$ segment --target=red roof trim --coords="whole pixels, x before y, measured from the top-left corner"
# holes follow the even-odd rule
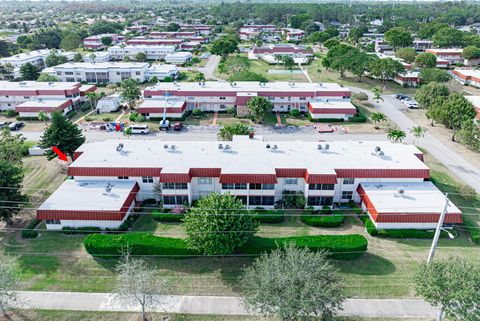
[[[429,178],[429,169],[335,169],[338,178]]]
[[[220,183],[224,184],[233,183],[246,184],[244,183],[263,184],[277,184],[277,179],[275,174],[222,174],[220,177]]]

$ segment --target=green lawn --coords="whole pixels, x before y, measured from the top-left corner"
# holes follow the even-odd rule
[[[134,321],[138,320],[139,313],[102,312],[65,311],[57,310],[37,310],[33,311],[27,310],[21,310],[12,315],[12,321],[22,320],[23,321],[85,321],[89,320],[106,321]],[[229,316],[205,315],[169,314],[170,321],[255,321],[259,320],[270,321],[275,320],[271,318],[261,318],[257,316]],[[426,321],[426,319],[400,319],[352,318],[339,318],[334,321]],[[165,314],[153,313],[149,315],[153,321],[162,321]]]

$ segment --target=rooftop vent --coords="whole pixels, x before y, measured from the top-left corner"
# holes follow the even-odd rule
[[[105,191],[107,194],[111,193],[113,186],[109,181],[105,187]]]
[[[398,187],[396,192],[394,196],[399,197],[403,197],[405,195],[405,191],[404,187]]]
[[[323,150],[323,146],[320,144],[317,145],[317,150]]]
[[[229,146],[228,144],[224,146],[223,150],[226,152],[230,151],[231,149],[230,144]]]
[[[169,144],[164,144],[163,148],[166,150],[166,148],[167,150],[169,146],[167,145]]]
[[[122,143],[118,144],[118,146],[116,147],[116,151],[118,152],[122,152],[124,147],[123,143]]]
[[[218,144],[218,149],[223,149],[223,144]]]
[[[270,147],[270,144],[267,144],[266,147],[266,149],[270,149],[271,145]]]
[[[330,145],[328,144],[325,145],[325,150],[329,150],[330,149]]]
[[[273,145],[272,149],[270,150],[274,151],[278,150],[278,146],[277,145]]]
[[[176,146],[175,145],[171,145],[170,147],[170,151],[172,151],[172,152],[176,150]]]

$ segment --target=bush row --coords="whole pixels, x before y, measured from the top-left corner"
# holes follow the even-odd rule
[[[436,231],[431,229],[430,230],[422,229],[376,229],[376,228],[371,220],[368,216],[362,216],[361,219],[366,229],[367,233],[373,236],[383,237],[388,238],[407,238],[428,239],[432,239]],[[444,231],[441,232],[441,237],[447,237],[448,233]]]
[[[184,217],[185,217],[185,213],[170,213],[171,209],[167,209],[163,208],[164,209],[154,209],[152,212],[152,219],[159,222],[182,222]]]
[[[268,224],[277,223],[282,223],[285,219],[285,212],[282,210],[274,210],[256,209],[255,212],[254,219],[260,222],[261,223],[270,223]]]
[[[189,249],[185,240],[177,238],[160,237],[145,233],[129,233],[120,235],[104,234],[92,234],[86,237],[84,241],[84,246],[87,252],[94,256],[115,256],[121,254],[127,247],[132,255],[161,255],[171,257],[186,257],[198,255],[199,253],[193,250]],[[271,251],[279,246],[292,242],[301,247],[307,247],[313,251],[325,250],[329,252],[329,257],[336,259],[357,259],[367,250],[368,242],[366,238],[357,234],[350,235],[325,235],[277,238],[269,238],[255,237],[239,249],[239,253],[255,255]]]
[[[62,230],[63,233],[67,235],[78,234],[90,234],[97,233],[101,232],[101,229],[98,227],[76,227],[78,228],[72,227],[63,227]]]
[[[41,220],[36,219],[32,219],[22,231],[21,233],[22,237],[27,239],[36,238],[38,235],[38,231],[34,230],[36,227],[41,221]]]
[[[321,214],[323,215],[311,214],[307,212],[306,212],[301,215],[301,221],[306,224],[311,226],[320,227],[336,227],[340,226],[344,223],[344,219],[345,219],[344,215],[340,213],[336,214],[327,215]]]

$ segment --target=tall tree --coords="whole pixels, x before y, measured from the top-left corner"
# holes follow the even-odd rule
[[[83,62],[84,60],[83,56],[80,52],[76,52],[74,56],[74,62]]]
[[[219,55],[225,58],[230,54],[236,52],[238,49],[238,41],[235,37],[229,36],[224,36],[220,38],[213,41],[211,46],[210,51],[212,54]]]
[[[83,42],[82,38],[78,33],[74,32],[70,32],[61,40],[60,47],[61,48],[68,51],[73,50],[75,50],[81,46],[82,46]]]
[[[127,102],[128,105],[130,109],[133,109],[135,105],[136,100],[140,99],[141,92],[139,88],[138,87],[138,82],[134,79],[130,78],[125,80],[121,82],[120,87],[120,94],[123,101]]]
[[[445,70],[440,69],[436,68],[423,68],[420,72],[420,76],[422,84],[427,84],[432,82],[443,83],[448,82],[451,78],[450,74]]]
[[[42,82],[59,82],[59,78],[53,74],[41,73],[37,80],[37,81]]]
[[[436,32],[432,38],[433,40],[433,45],[440,48],[459,47],[463,46],[464,42],[464,33],[461,31],[454,28],[446,27],[440,29]]]
[[[418,103],[421,108],[429,109],[435,102],[439,102],[439,99],[442,100],[446,99],[449,95],[449,90],[447,86],[443,84],[440,84],[435,82],[431,82],[427,84],[420,87],[417,91],[415,95],[415,99]]]
[[[480,58],[480,48],[479,48],[475,46],[467,46],[462,50],[462,54],[463,58],[468,59],[476,59]]]
[[[113,43],[112,37],[108,36],[105,36],[100,39],[102,44],[105,46],[108,46],[112,45],[112,41]]]
[[[39,146],[47,150],[46,155],[49,160],[56,158],[57,156],[50,148],[53,146],[57,146],[59,150],[73,158],[75,150],[85,142],[85,138],[78,126],[68,120],[59,112],[53,112],[50,126],[45,131],[40,140]]]
[[[20,69],[21,76],[23,80],[36,80],[39,76],[39,69],[35,66],[29,62],[24,64],[23,64]]]
[[[436,56],[430,53],[420,53],[415,59],[415,65],[419,68],[435,68],[436,66],[437,60]]]
[[[378,123],[382,123],[387,121],[387,118],[383,113],[379,112],[374,112],[370,115],[371,119],[371,120],[374,124],[375,129],[378,129],[379,127]]]
[[[460,142],[461,142],[473,150],[478,151],[480,151],[480,127],[472,120],[467,120],[462,124],[462,128],[458,131],[458,135]]]
[[[415,276],[416,290],[417,295],[423,296],[425,300],[435,307],[439,309],[439,316],[438,321],[442,319],[443,314],[452,321],[473,321],[480,320],[480,279],[480,266],[476,263],[469,263],[465,259],[457,258],[450,258],[446,260],[436,260],[428,264],[423,262]]]
[[[65,56],[58,53],[57,50],[51,50],[49,54],[46,58],[45,60],[45,64],[49,67],[52,67],[61,64],[65,63],[68,61],[66,57]]]
[[[187,238],[187,243],[189,247],[198,251],[203,254],[211,255],[220,254],[229,254],[233,253],[253,237],[258,228],[258,224],[253,217],[245,208],[244,204],[234,196],[229,194],[220,194],[212,193],[199,199],[197,205],[190,210],[185,216],[183,225]]]
[[[12,307],[12,305],[18,301],[18,295],[16,291],[20,286],[20,279],[18,278],[16,270],[17,270],[18,262],[16,258],[6,256],[2,255],[0,258],[0,310],[5,320],[10,320],[10,317],[8,316],[8,312]]]
[[[262,122],[265,117],[271,113],[273,106],[273,105],[267,98],[259,96],[255,97],[253,97],[249,99],[247,103],[247,107],[251,116],[253,117],[255,122],[259,123]]]
[[[410,129],[410,133],[416,138],[414,139],[418,139],[425,136],[426,129],[420,126],[415,126]],[[415,140],[414,143],[415,145]]]
[[[135,61],[140,62],[145,62],[147,59],[147,55],[143,52],[138,52],[135,56]]]
[[[447,127],[453,130],[451,141],[455,141],[455,137],[458,130],[461,129],[463,123],[468,120],[471,120],[475,117],[476,113],[475,109],[471,102],[466,99],[461,93],[456,92],[451,94],[443,103],[442,107],[441,122]]]
[[[144,321],[148,320],[146,316],[146,309],[162,302],[160,295],[165,291],[165,282],[157,276],[157,272],[155,268],[149,267],[145,261],[141,259],[134,259],[126,252],[116,266],[117,276],[116,290],[118,299],[122,302],[128,305],[139,304],[141,308],[141,320]]]
[[[391,58],[386,58],[384,59],[375,59],[369,63],[368,68],[372,76],[379,78],[383,82],[384,86],[388,80],[392,79],[399,73],[404,71],[403,65],[399,62]]]
[[[321,316],[323,320],[330,320],[337,311],[342,309],[342,303],[345,299],[342,281],[335,267],[322,252],[313,252],[305,248],[299,248],[290,243],[282,249],[277,249],[268,254],[264,254],[255,260],[252,265],[244,269],[244,273],[240,281],[240,285],[245,303],[253,311],[258,311],[265,316],[274,316],[283,321],[310,320],[312,315]]]
[[[2,205],[0,208],[0,220],[8,221],[23,208],[24,204],[28,201],[28,197],[22,194],[21,187],[22,189],[23,171],[20,164],[13,163],[4,159],[0,159],[0,186],[2,187],[0,190],[0,198],[2,201]],[[1,296],[2,288],[0,288],[0,298]]]
[[[13,135],[7,126],[0,131],[0,159],[7,161],[16,165],[22,165],[22,159],[24,151],[24,147],[23,146],[25,139],[21,134]]]
[[[413,48],[400,48],[395,52],[395,56],[404,60],[404,61],[408,63],[412,63],[415,59],[416,55],[416,50]]]
[[[331,48],[330,48],[325,58],[323,58],[322,63],[324,67],[332,69],[337,71],[340,73],[340,77],[344,78],[344,73],[348,70],[351,65],[351,61],[352,57],[351,52],[357,50],[353,47],[348,45],[340,44]]]
[[[393,46],[394,52],[397,48],[408,47],[412,45],[412,43],[413,39],[411,33],[401,27],[395,27],[388,30],[385,34],[385,39],[389,45]]]

